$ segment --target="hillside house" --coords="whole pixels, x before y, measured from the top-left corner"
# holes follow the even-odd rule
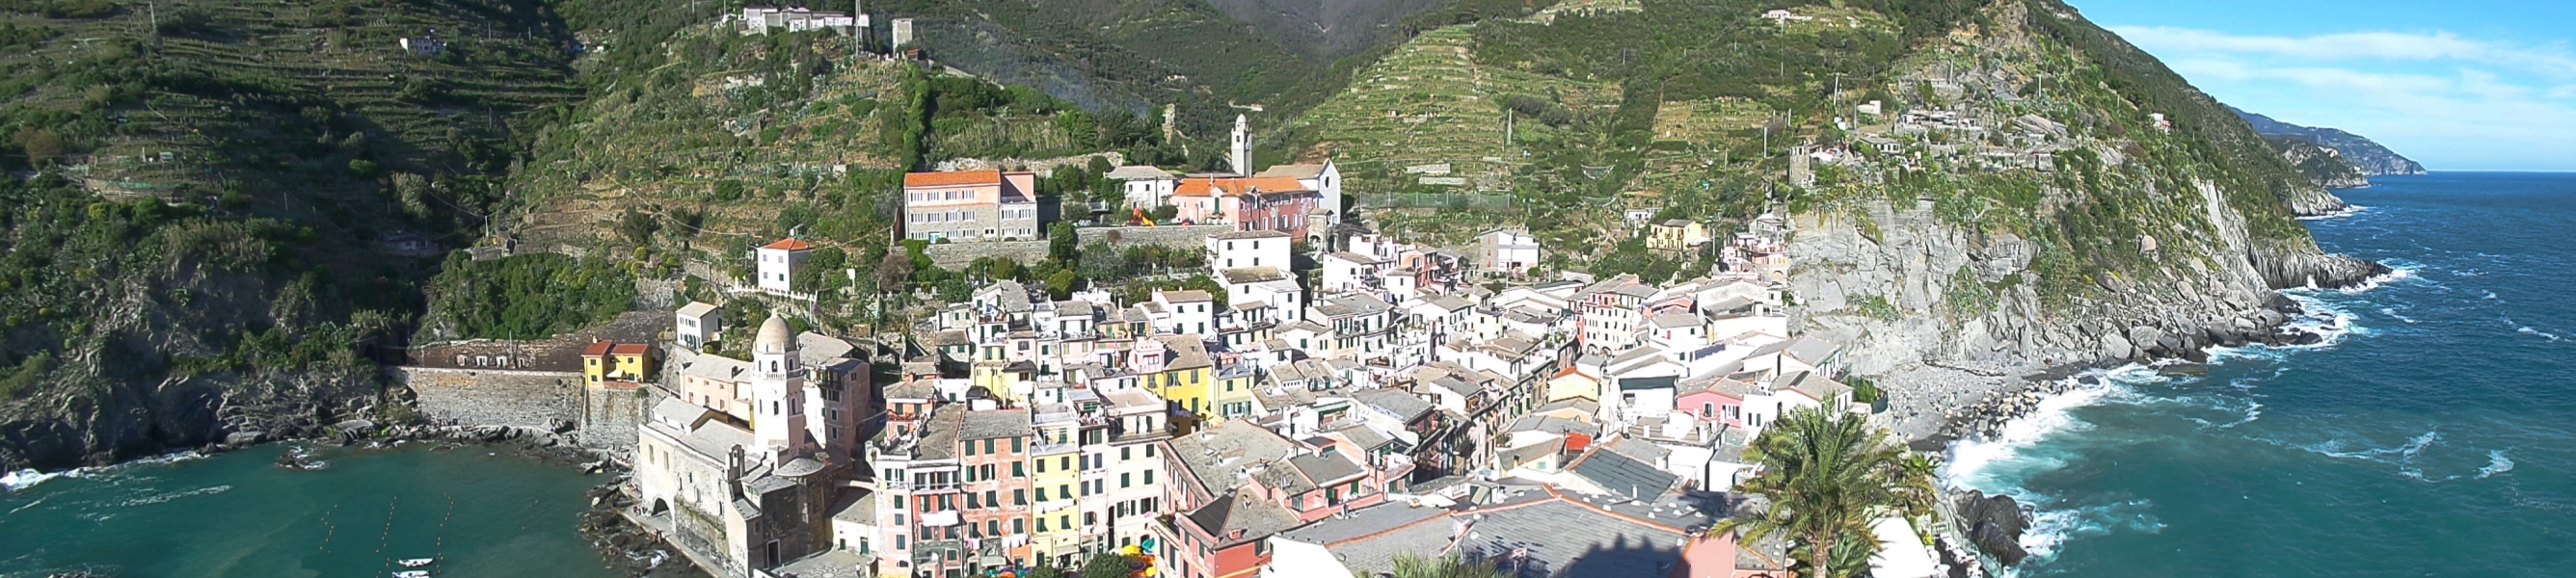
[[[1479,259],[1476,264],[1478,271],[1490,274],[1520,274],[1540,263],[1541,249],[1535,237],[1523,231],[1496,229],[1478,235]]]
[[[722,329],[721,311],[714,305],[693,301],[686,306],[680,308],[675,314],[675,341],[682,347],[690,349],[698,349],[709,343],[717,341]]]
[[[1148,210],[1171,204],[1170,198],[1182,179],[1177,176],[1154,166],[1120,166],[1104,175],[1105,178],[1121,181],[1124,194],[1121,207],[1132,209]]]
[[[1039,214],[1034,172],[983,170],[948,172],[912,173],[905,176],[905,238],[936,241],[944,239],[954,242],[1037,238],[1042,219]]]
[[[795,274],[809,258],[814,245],[800,239],[783,239],[755,250],[757,280],[756,285],[763,290],[785,293],[793,291],[792,282]]]

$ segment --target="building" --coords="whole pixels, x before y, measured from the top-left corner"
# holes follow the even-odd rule
[[[693,301],[677,310],[675,324],[675,341],[681,347],[695,350],[717,341],[722,329],[722,321],[721,312],[714,305]]]
[[[856,452],[829,446],[807,419],[807,384],[798,346],[782,318],[773,317],[762,325],[753,344],[747,420],[678,398],[663,398],[639,428],[634,470],[640,499],[650,519],[673,545],[716,567],[707,570],[720,575],[748,575],[831,549],[830,522],[833,507],[847,489],[840,481],[854,468]]]
[[[757,276],[756,285],[763,290],[785,293],[794,291],[792,282],[796,273],[809,258],[814,245],[803,240],[790,238],[781,240],[755,249],[756,271]]]
[[[907,239],[962,242],[982,240],[1038,239],[1042,222],[1037,203],[1034,172],[985,170],[952,172],[910,173],[905,176],[905,201],[904,234]]]
[[[1199,176],[1182,179],[1173,192],[1172,203],[1177,209],[1176,218],[1188,223],[1233,225],[1240,231],[1275,231],[1288,234],[1293,239],[1305,239],[1309,231],[1309,217],[1320,205],[1322,195],[1297,179],[1280,177],[1257,178],[1228,176]]]
[[[1672,254],[1687,253],[1696,249],[1712,240],[1708,227],[1700,222],[1681,219],[1671,219],[1650,225],[1647,232],[1646,245],[1651,250]]]
[[[1236,176],[1251,175],[1253,140],[1247,117],[1239,114],[1232,132],[1228,158],[1232,172]]]
[[[657,360],[652,348],[641,343],[619,344],[607,341],[598,341],[587,346],[581,354],[586,386],[599,387],[610,382],[637,383],[649,381],[657,368],[655,364]]]
[[[1122,181],[1124,194],[1122,206],[1129,209],[1148,210],[1171,204],[1170,198],[1181,179],[1171,173],[1154,167],[1130,165],[1119,167],[1105,174],[1105,178]]]
[[[1511,230],[1497,229],[1478,235],[1479,259],[1476,264],[1478,270],[1490,274],[1518,275],[1540,264],[1541,250],[1535,237],[1525,232]]]
[[[1337,167],[1330,159],[1322,163],[1312,164],[1275,165],[1253,176],[1267,178],[1293,178],[1321,195],[1320,209],[1328,214],[1327,225],[1340,223],[1344,212],[1348,210],[1342,188],[1342,178]]]
[[[828,11],[815,11],[800,7],[745,7],[739,15],[743,34],[766,34],[774,30],[797,32],[816,30],[825,30],[849,34],[859,33],[868,28],[869,17],[864,14],[853,16],[847,13]]]
[[[1225,233],[1208,236],[1205,242],[1210,267],[1219,273],[1228,269],[1256,267],[1273,267],[1285,271],[1290,269],[1292,246],[1295,238],[1288,234],[1270,230],[1257,230]]]

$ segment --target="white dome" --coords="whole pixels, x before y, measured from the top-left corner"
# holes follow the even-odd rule
[[[774,314],[762,324],[753,345],[753,353],[770,354],[783,353],[794,346],[793,336],[783,317]]]

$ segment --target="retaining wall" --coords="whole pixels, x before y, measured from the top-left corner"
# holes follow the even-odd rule
[[[1096,242],[1106,242],[1117,248],[1149,245],[1180,249],[1201,249],[1208,236],[1237,230],[1233,225],[1192,225],[1188,226],[1151,226],[1092,227],[1076,229],[1080,244],[1087,245]],[[1046,259],[1050,243],[1042,239],[1029,241],[982,241],[930,245],[923,251],[940,267],[953,270],[964,267],[979,258],[1008,258],[1021,263],[1029,263]]]

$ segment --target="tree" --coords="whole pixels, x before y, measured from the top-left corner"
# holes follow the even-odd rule
[[[1394,561],[1394,571],[1392,575],[1396,578],[1509,578],[1510,574],[1491,564],[1466,559],[1453,555],[1443,558],[1422,558],[1409,555],[1399,555]]]
[[[1763,468],[1763,473],[1738,485],[1738,492],[1763,497],[1746,506],[1737,516],[1717,523],[1711,532],[1737,532],[1744,543],[1784,537],[1798,546],[1791,555],[1807,565],[1813,578],[1857,575],[1865,570],[1865,560],[1877,547],[1869,527],[1876,518],[1922,512],[1937,495],[1926,460],[1914,459],[1884,431],[1870,426],[1865,418],[1836,405],[1825,408],[1800,408],[1775,421],[1748,448],[1745,456]]]
[[[1124,555],[1111,553],[1094,556],[1084,564],[1080,574],[1081,578],[1131,578],[1133,561]]]
[[[1049,257],[1059,261],[1071,262],[1075,260],[1080,239],[1075,227],[1068,223],[1059,221],[1051,226],[1048,234],[1049,242]]]
[[[910,284],[914,270],[914,262],[910,256],[902,252],[888,252],[880,263],[876,270],[877,285],[883,291],[898,291]]]
[[[1045,278],[1046,287],[1052,299],[1059,300],[1068,299],[1072,289],[1078,280],[1078,276],[1071,269],[1060,269]]]

